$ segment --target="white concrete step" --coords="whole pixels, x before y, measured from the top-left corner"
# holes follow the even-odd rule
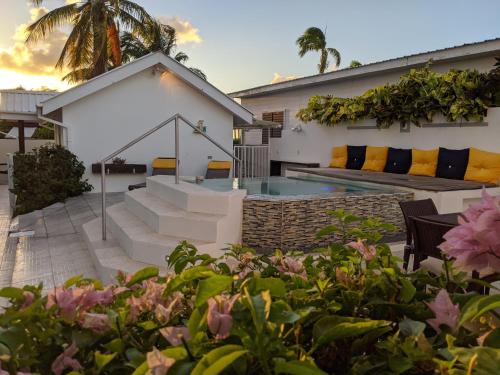
[[[220,256],[223,252],[217,248],[215,243],[179,237],[169,236],[157,233],[126,208],[125,202],[123,202],[107,208],[107,222],[109,230],[118,243],[127,253],[132,259],[146,263],[161,266],[165,265],[165,256],[169,255],[181,241],[186,240],[198,248],[201,253],[207,253],[213,256]]]
[[[166,235],[210,242],[217,242],[217,236],[219,232],[219,227],[224,216],[220,215],[185,211],[175,205],[148,192],[147,189],[136,189],[125,194],[125,203],[128,210],[143,221],[155,232]]]
[[[229,211],[231,192],[217,192],[195,184],[181,181],[176,185],[173,176],[152,176],[147,178],[147,191],[185,211],[203,213],[226,215]]]
[[[96,218],[82,225],[82,234],[86,243],[92,258],[94,265],[101,280],[106,283],[114,281],[116,274],[120,271],[127,273],[133,273],[151,265],[149,264],[131,259],[128,255],[119,245],[110,232],[108,232],[106,241],[102,241],[101,218]],[[164,266],[159,268],[160,274],[164,275],[168,272],[168,268]]]

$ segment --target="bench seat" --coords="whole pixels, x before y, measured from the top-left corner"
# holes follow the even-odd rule
[[[405,174],[399,174],[358,170],[331,168],[303,168],[289,167],[288,170],[335,178],[350,180],[355,181],[368,182],[386,185],[397,186],[421,190],[426,190],[435,192],[469,190],[474,190],[492,187],[497,187],[494,184],[471,181],[457,180],[434,177],[409,175]]]

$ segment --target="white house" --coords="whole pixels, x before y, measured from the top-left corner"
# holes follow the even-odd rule
[[[323,74],[300,78],[289,81],[246,89],[229,95],[240,100],[242,105],[253,113],[257,118],[272,119],[277,116],[283,116],[284,127],[282,131],[271,132],[269,139],[272,160],[285,162],[318,163],[326,167],[330,160],[332,147],[346,144],[428,149],[437,147],[458,148],[474,147],[494,152],[500,152],[500,108],[490,108],[487,116],[481,123],[447,123],[436,116],[432,124],[425,124],[420,128],[412,125],[409,129],[401,129],[397,123],[390,128],[381,130],[377,129],[374,121],[328,127],[312,124],[304,124],[295,117],[300,108],[304,108],[311,96],[332,94],[339,97],[350,97],[359,95],[374,87],[398,81],[399,77],[410,69],[424,66],[429,60],[433,60],[432,69],[439,72],[445,72],[451,69],[475,69],[485,72],[493,68],[496,56],[500,56],[500,38],[496,39],[407,56],[369,64],[356,68],[343,69]],[[253,144],[267,141],[267,136],[262,137],[261,130],[252,130],[252,134],[246,136]]]
[[[39,110],[39,118],[54,123],[56,127],[56,140],[78,156],[86,164],[86,177],[96,190],[100,190],[100,174],[92,174],[91,166],[149,130],[178,113],[194,124],[203,121],[207,134],[227,150],[233,150],[232,130],[234,124],[252,124],[252,114],[209,83],[169,57],[159,52],[154,53],[112,70],[43,102]],[[209,160],[232,160],[229,156],[191,128],[181,122],[180,129],[180,174],[192,176],[204,175]],[[119,155],[129,163],[147,164],[149,169],[152,160],[158,157],[174,157],[174,127],[172,122]],[[145,174],[135,175],[110,175],[107,179],[107,191],[125,191],[129,184],[143,182]]]

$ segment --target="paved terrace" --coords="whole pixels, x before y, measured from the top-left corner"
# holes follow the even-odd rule
[[[6,185],[0,185],[0,287],[43,283],[45,292],[61,284],[69,278],[75,275],[82,274],[86,277],[97,277],[90,255],[81,235],[81,225],[101,214],[100,194],[85,194],[81,196],[68,199],[65,204],[57,203],[49,207],[16,218],[11,221],[9,215],[8,191]],[[123,193],[107,193],[107,200],[108,206],[123,201]],[[9,231],[13,232],[24,231],[34,231],[34,236],[9,237]]]

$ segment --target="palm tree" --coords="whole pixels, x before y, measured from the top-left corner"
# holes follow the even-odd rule
[[[47,13],[28,27],[27,43],[35,43],[45,38],[54,29],[67,24],[71,25],[72,29],[64,46],[56,66],[60,68],[67,67],[72,72],[63,78],[72,81],[85,80],[106,72],[109,68],[120,65],[122,60],[119,36],[121,28],[132,31],[140,30],[152,18],[143,7],[130,0],[82,0],[75,3],[64,5]],[[40,6],[44,0],[32,0],[33,5]]]
[[[308,52],[313,51],[320,51],[320,62],[318,65],[318,70],[320,74],[325,72],[329,65],[328,56],[330,55],[334,58],[336,67],[338,67],[341,61],[340,53],[334,48],[330,48],[326,46],[326,37],[324,32],[318,28],[314,27],[310,27],[297,39],[296,43],[299,48],[299,56],[302,57]]]
[[[349,68],[354,68],[362,66],[362,63],[357,60],[352,60],[350,63]]]
[[[135,31],[122,33],[121,40],[122,62],[125,63],[153,52],[160,51],[169,56],[173,54],[177,46],[176,41],[176,31],[173,27],[163,24],[158,20],[152,19],[145,24],[143,28]],[[178,52],[172,57],[177,61],[184,64],[188,61],[189,57],[183,52]],[[189,69],[202,78],[206,80],[206,76],[200,69],[190,67]]]

